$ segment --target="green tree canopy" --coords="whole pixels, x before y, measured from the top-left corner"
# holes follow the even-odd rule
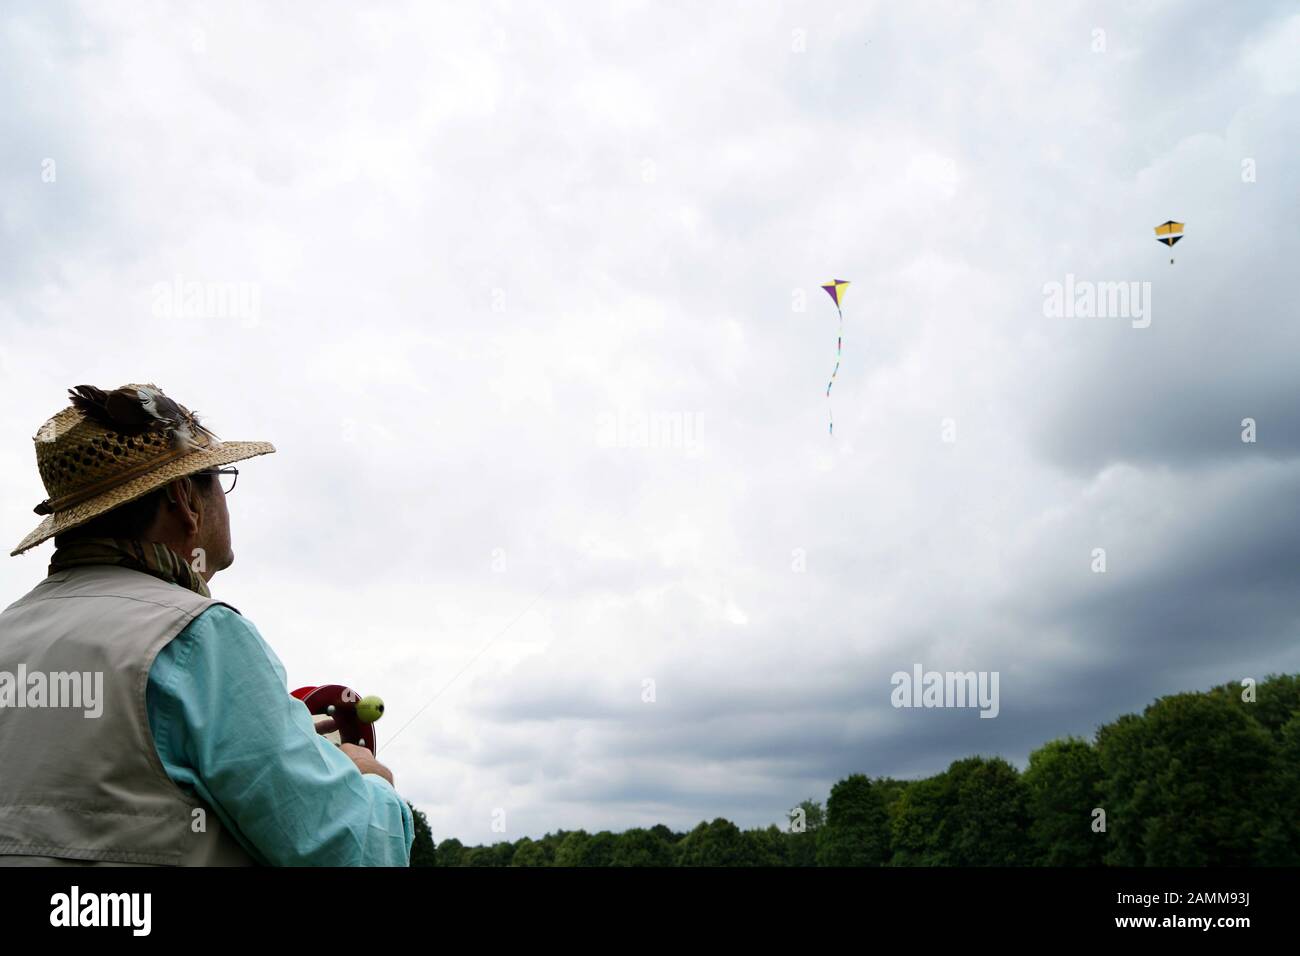
[[[891,829],[895,864],[910,866],[1024,866],[1032,860],[1025,786],[1017,770],[1002,758],[977,756],[956,761],[941,775],[912,783],[901,795]]]
[[[883,865],[890,856],[890,838],[888,817],[882,795],[866,775],[854,774],[834,785],[827,802],[826,822],[817,835],[817,862],[819,866],[861,867]]]
[[[426,815],[407,802],[412,812],[414,825],[414,841],[412,845],[410,860],[410,866],[437,866],[437,856],[431,832]]]
[[[788,857],[789,835],[782,832],[780,828],[773,824],[766,828],[757,828],[745,831],[742,835],[745,846],[743,857],[747,866],[780,867],[791,865]]]
[[[1050,742],[1032,753],[1023,777],[1031,822],[1029,832],[1037,863],[1047,866],[1100,866],[1107,847],[1105,832],[1095,832],[1093,812],[1102,802],[1102,773],[1100,759],[1095,748],[1084,740],[1072,737]]]
[[[592,838],[583,830],[578,830],[567,833],[557,849],[554,862],[554,866],[571,867],[585,866],[587,848]]]
[[[746,849],[741,832],[732,822],[717,817],[711,824],[702,822],[683,839],[676,846],[677,866],[743,866]]]
[[[673,847],[656,832],[638,827],[618,835],[610,865],[621,867],[670,867],[674,865]]]
[[[544,845],[540,842],[536,842],[525,836],[516,844],[510,865],[516,867],[541,867],[548,866],[549,862]]]
[[[1269,853],[1263,845],[1279,796],[1280,747],[1268,730],[1244,705],[1221,694],[1185,693],[1162,698],[1147,708],[1142,718],[1128,715],[1098,731],[1098,747],[1104,774],[1103,793],[1111,840],[1106,861],[1114,866],[1237,866],[1258,862]],[[1276,853],[1276,828],[1270,841]]]
[[[436,865],[449,867],[464,865],[465,848],[460,841],[454,838],[449,838],[438,844],[436,855]]]

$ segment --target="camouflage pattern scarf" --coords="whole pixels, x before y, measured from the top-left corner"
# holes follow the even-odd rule
[[[58,548],[53,555],[49,567],[50,574],[69,568],[92,565],[113,565],[126,567],[149,574],[207,597],[211,596],[205,581],[182,557],[165,545],[155,542],[110,538],[85,538]]]

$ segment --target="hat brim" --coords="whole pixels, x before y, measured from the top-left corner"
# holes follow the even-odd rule
[[[197,451],[161,465],[157,469],[101,494],[61,511],[49,515],[10,552],[10,556],[15,556],[63,532],[79,526],[104,513],[138,498],[173,481],[199,471],[274,452],[274,445],[266,442],[223,442],[219,449]]]

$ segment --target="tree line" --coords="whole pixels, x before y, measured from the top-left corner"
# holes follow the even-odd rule
[[[1273,675],[1256,685],[1249,681],[1159,698],[1140,715],[1128,714],[1098,728],[1092,740],[1070,737],[1050,741],[1032,753],[1023,772],[999,756],[973,756],[957,760],[940,774],[912,781],[855,773],[834,784],[824,805],[808,798],[787,813],[787,825],[743,830],[721,816],[684,833],[659,825],[620,832],[555,831],[539,838],[468,847],[452,837],[435,844],[424,813],[417,811],[411,866],[1223,866],[1300,866],[1300,675]]]

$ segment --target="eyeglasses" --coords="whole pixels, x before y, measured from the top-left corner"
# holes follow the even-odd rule
[[[238,473],[238,469],[233,467],[227,467],[225,468],[209,469],[204,471],[196,472],[196,474],[210,474],[219,476],[219,480],[224,494],[227,495],[233,491],[237,481]]]

